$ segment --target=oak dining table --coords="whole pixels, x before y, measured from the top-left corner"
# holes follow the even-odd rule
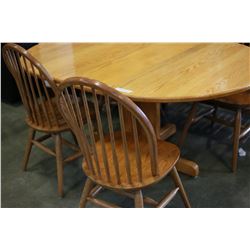
[[[144,112],[148,117],[154,127],[157,138],[165,140],[176,132],[176,128],[174,124],[166,124],[161,127],[160,114],[160,105],[163,103],[170,103],[193,102],[218,98],[233,94],[239,93],[250,89],[250,49],[243,45],[235,43],[41,43],[29,49],[30,53],[40,61],[54,78],[55,82],[59,85],[65,78],[76,76],[82,76],[100,81],[116,89],[131,98]],[[194,162],[181,158],[176,166],[178,170],[191,176],[197,176],[199,172],[199,166]]]

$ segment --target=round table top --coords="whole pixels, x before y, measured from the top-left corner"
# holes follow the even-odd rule
[[[40,61],[54,78],[57,82],[61,82],[66,78],[76,76],[82,76],[97,80],[117,89],[134,100],[144,102],[177,102],[194,101],[212,99],[241,92],[250,89],[250,48],[236,43],[66,43],[45,43],[34,46],[30,49],[30,53]]]

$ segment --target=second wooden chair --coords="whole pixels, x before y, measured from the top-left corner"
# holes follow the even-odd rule
[[[55,92],[57,91],[57,87],[53,79],[42,65],[27,51],[18,45],[14,44],[6,44],[3,49],[3,57],[7,66],[15,80],[27,115],[25,120],[29,128],[28,142],[25,151],[23,166],[23,170],[27,171],[27,166],[33,144],[37,147],[56,158],[58,186],[58,192],[60,196],[63,196],[63,173],[64,163],[74,160],[82,155],[77,144],[74,144],[65,139],[61,136],[62,132],[71,131],[70,129],[61,115],[57,107],[55,100]],[[72,148],[76,153],[64,159],[62,153],[62,145],[64,144]],[[54,139],[55,145],[55,151],[41,143],[50,138]],[[43,136],[36,138],[35,137],[37,131],[44,133]]]

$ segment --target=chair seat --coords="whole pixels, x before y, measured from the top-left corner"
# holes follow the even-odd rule
[[[118,184],[116,179],[114,163],[112,153],[112,149],[110,141],[109,136],[105,137],[105,146],[108,157],[108,163],[110,167],[110,173],[111,181],[102,181],[98,180],[98,177],[94,177],[88,168],[85,161],[83,163],[83,169],[86,175],[91,178],[92,177],[99,184],[111,188],[126,189],[130,189],[141,188],[149,185],[159,181],[170,172],[175,165],[179,158],[180,152],[177,146],[173,144],[163,141],[159,140],[157,141],[158,151],[158,163],[159,175],[154,177],[152,176],[151,169],[151,165],[149,153],[149,147],[146,141],[140,141],[141,164],[142,168],[142,182],[139,181],[138,173],[136,165],[136,158],[135,147],[134,143],[133,136],[127,135],[128,150],[128,154],[130,161],[131,180],[132,180],[130,185],[128,182],[126,171],[125,155],[124,154],[122,140],[120,132],[115,134],[116,141],[115,142],[120,174],[120,184]],[[100,164],[100,168],[103,176],[105,176],[105,168],[103,163],[102,150],[101,142],[96,142],[96,146],[98,158]],[[92,157],[92,161],[95,162],[93,155]]]
[[[228,103],[233,105],[246,106],[250,106],[250,91],[246,91],[246,92],[238,94],[233,95],[226,97],[218,99],[218,101]]]

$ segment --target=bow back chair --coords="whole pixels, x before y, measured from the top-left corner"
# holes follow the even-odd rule
[[[77,138],[78,143],[85,158],[82,165],[83,170],[87,177],[80,201],[80,207],[85,207],[88,201],[103,207],[118,207],[109,202],[96,198],[101,189],[106,188],[134,199],[135,207],[144,207],[144,202],[157,207],[165,207],[179,191],[186,207],[191,207],[175,166],[180,154],[178,147],[170,143],[157,140],[154,130],[149,120],[137,105],[131,100],[114,89],[100,82],[84,78],[75,77],[67,79],[59,86],[58,105],[65,119]],[[170,174],[175,184],[175,188],[170,192],[159,202],[147,197],[143,197],[142,193],[142,189],[159,181],[168,174]],[[95,120],[91,119],[89,105],[90,101],[87,96],[87,93],[91,93],[94,106]],[[100,112],[98,103],[98,99],[101,95],[104,100],[104,106]],[[77,101],[76,89],[80,90],[80,101]],[[111,109],[111,104],[117,103],[117,110]],[[86,114],[86,124],[83,123],[82,113]],[[115,130],[115,116],[119,125]],[[94,132],[93,125],[96,125],[97,134]],[[82,105],[83,113],[80,105]]]
[[[250,115],[250,91],[245,91],[245,92],[238,94],[233,95],[218,99],[204,102],[202,103],[209,105],[211,108],[209,112],[205,114],[197,116],[197,109],[198,103],[194,103],[191,109],[186,122],[178,144],[180,147],[183,145],[189,129],[191,125],[199,120],[204,117],[211,120],[211,126],[216,122],[228,127],[232,127],[234,131],[233,134],[233,146],[232,167],[232,171],[235,172],[237,171],[237,167],[239,147],[240,140],[247,136],[250,131],[250,124],[249,119],[244,125],[243,122],[242,115]],[[233,121],[229,120],[225,118],[218,117],[218,108],[222,108],[222,109],[234,112],[234,117]]]
[[[14,44],[6,44],[3,48],[3,58],[8,68],[15,80],[21,97],[22,102],[25,108],[27,116],[25,121],[29,127],[28,144],[27,142],[23,164],[23,170],[26,171],[28,162],[32,147],[34,145],[51,155],[56,157],[58,188],[58,192],[60,196],[63,196],[63,164],[82,156],[78,146],[61,137],[61,133],[65,131],[71,131],[58,110],[55,100],[55,94],[57,90],[57,87],[53,79],[42,65],[27,51],[18,45]],[[65,144],[77,152],[63,160],[62,156],[62,144]],[[41,143],[49,138],[53,138],[55,142],[55,150],[52,150],[43,144]],[[35,139],[36,130],[37,131],[45,133],[45,135]]]

